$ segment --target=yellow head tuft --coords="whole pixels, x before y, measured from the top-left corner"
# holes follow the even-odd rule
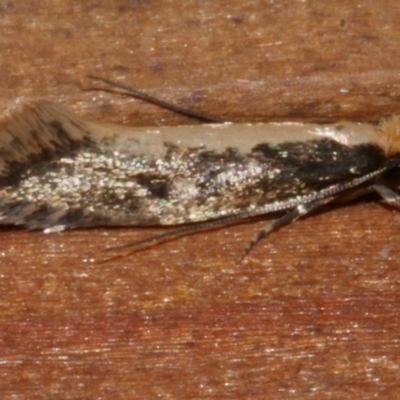
[[[381,120],[380,127],[386,138],[387,142],[386,147],[387,157],[392,157],[395,155],[400,155],[400,115],[396,114],[391,117]]]

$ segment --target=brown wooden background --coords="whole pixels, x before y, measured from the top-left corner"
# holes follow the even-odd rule
[[[392,399],[400,397],[400,213],[373,202],[360,201],[311,216],[283,229],[258,245],[244,264],[238,267],[234,261],[247,241],[266,222],[257,222],[190,236],[123,259],[100,265],[101,249],[161,231],[128,228],[80,230],[50,235],[10,228],[0,230],[0,398],[5,399],[95,399],[251,399]],[[190,123],[194,122],[129,97],[98,91],[81,91],[80,83],[86,74],[96,74],[125,83],[187,107],[245,121],[357,119],[373,121],[400,110],[400,3],[396,0],[273,1],[119,0],[43,0],[39,1],[7,0],[0,2],[0,106],[4,116],[20,103],[42,99],[57,102],[79,115],[92,119],[135,125]]]

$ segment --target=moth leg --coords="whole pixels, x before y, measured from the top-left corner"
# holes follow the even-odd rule
[[[336,199],[336,196],[332,196],[323,199],[304,204],[300,204],[280,218],[275,221],[254,235],[243,250],[239,258],[239,263],[243,260],[254,246],[256,244],[264,237],[282,226],[290,223],[295,221],[302,216]]]
[[[373,184],[375,185],[371,185],[371,189],[375,191],[382,197],[384,201],[390,205],[397,207],[400,207],[400,197],[397,193],[385,186],[380,184]]]

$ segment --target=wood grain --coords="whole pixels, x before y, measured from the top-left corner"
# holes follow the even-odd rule
[[[197,234],[103,264],[103,248],[141,238],[161,229],[86,229],[49,235],[7,227],[0,230],[0,394],[2,399],[82,398],[253,399],[314,399],[368,398],[393,399],[400,395],[399,289],[400,279],[400,213],[370,200],[327,209],[280,230],[259,244],[241,266],[234,262],[245,244],[269,219]],[[222,2],[186,0],[146,1],[9,1],[0,2],[1,107],[5,116],[22,103],[40,100],[56,101],[84,118],[135,125],[198,123],[126,96],[108,92],[81,89],[100,86],[83,79],[88,73],[117,80],[183,106],[244,121],[353,119],[373,122],[400,109],[400,4],[395,1],[240,1]]]

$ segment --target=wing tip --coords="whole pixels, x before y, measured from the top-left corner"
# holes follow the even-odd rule
[[[74,148],[79,144],[87,142],[88,135],[84,121],[76,117],[54,104],[42,102],[26,104],[0,121],[0,177],[6,176],[12,173],[12,165],[15,163],[22,164],[26,164],[33,159],[39,159],[46,154],[52,154],[57,151],[61,151],[65,152]]]

